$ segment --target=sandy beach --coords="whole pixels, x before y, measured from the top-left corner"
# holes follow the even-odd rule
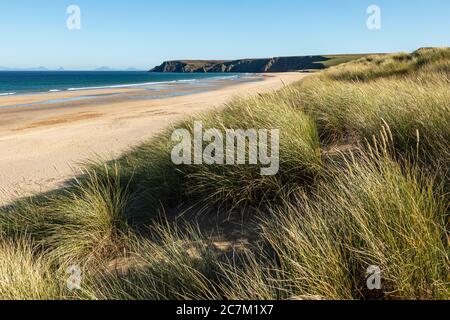
[[[171,124],[185,117],[208,109],[220,107],[234,97],[261,93],[281,88],[284,84],[288,84],[301,79],[308,75],[300,73],[265,74],[262,81],[227,84],[211,90],[198,93],[194,92],[184,95],[158,99],[124,99],[128,95],[139,96],[139,88],[128,88],[48,93],[0,97],[0,205],[5,204],[17,198],[51,190],[59,187],[67,180],[79,173],[79,166],[83,161],[93,158],[112,159],[130,147],[148,139]]]

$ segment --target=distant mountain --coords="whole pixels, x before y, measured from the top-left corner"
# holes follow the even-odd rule
[[[192,73],[208,73],[213,72],[230,73],[259,73],[282,72],[296,71],[312,69],[324,69],[330,66],[350,61],[361,57],[365,55],[332,55],[322,56],[319,55],[315,56],[279,57],[271,58],[231,60],[183,60],[167,61],[160,65],[150,70],[150,72],[169,72]]]
[[[109,67],[103,66],[102,67],[96,68],[95,71],[113,71],[115,70]]]
[[[47,68],[42,66],[38,67],[30,68],[15,68],[0,66],[0,71],[66,71],[65,67],[53,68]],[[140,70],[136,68],[132,67],[125,69],[116,69],[105,66],[103,66],[92,70],[97,71],[142,71],[142,69]],[[71,69],[67,70],[68,71],[71,71]]]
[[[27,69],[27,71],[47,71],[49,70],[45,67],[41,66],[39,67]]]
[[[113,68],[105,66],[101,66],[103,67],[96,68],[95,71],[140,71],[140,70],[133,67],[126,68]]]
[[[0,70],[3,71],[47,71],[49,70],[45,67],[41,66],[40,67],[28,68],[16,68],[0,67]]]

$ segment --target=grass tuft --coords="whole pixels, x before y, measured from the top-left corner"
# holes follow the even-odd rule
[[[449,247],[450,89],[450,48],[424,48],[411,54],[403,53],[367,57],[335,67],[276,92],[233,101],[223,108],[184,121],[147,142],[133,148],[114,161],[88,163],[83,175],[61,190],[19,201],[0,209],[0,299],[296,299],[449,299]],[[280,170],[276,176],[260,175],[261,165],[174,165],[171,160],[173,128],[182,128],[193,134],[193,122],[202,120],[204,129],[216,128],[223,134],[229,129],[280,129]],[[70,265],[78,265],[83,270],[82,289],[68,293],[65,272]],[[382,286],[381,290],[369,290],[366,283],[368,266],[380,267]],[[217,224],[217,231],[211,232],[211,224]],[[186,217],[190,223],[181,223]]]

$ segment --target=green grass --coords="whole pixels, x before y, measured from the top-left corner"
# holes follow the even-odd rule
[[[99,258],[103,258],[113,255],[123,249],[120,239],[129,229],[125,212],[130,196],[126,188],[120,184],[120,178],[117,166],[111,168],[105,167],[101,171],[100,169],[88,171],[80,181],[76,181],[72,187],[42,198],[23,200],[8,208],[2,214],[0,220],[0,229],[2,236],[12,239],[19,239],[25,236],[29,237],[39,250],[43,252],[59,265],[86,264],[94,262]]]
[[[51,300],[63,298],[66,294],[62,283],[64,283],[60,273],[51,267],[51,261],[43,256],[35,256],[36,248],[32,247],[24,238],[13,242],[9,240],[3,240],[0,245],[0,299],[5,300]]]
[[[217,299],[221,297],[214,284],[217,280],[216,268],[218,264],[217,256],[207,244],[194,226],[182,234],[177,228],[163,224],[152,229],[154,236],[153,241],[143,240],[135,237],[130,239],[131,246],[125,274],[118,271],[117,267],[104,269],[95,277],[88,280],[84,293],[96,299],[130,299],[171,300],[175,299],[192,300],[200,300]]]
[[[425,78],[377,79],[370,82],[358,82],[354,83],[316,78],[299,88],[298,98],[300,102],[300,106],[315,119],[322,138],[329,141],[341,141],[347,137],[353,136],[359,139],[366,139],[370,141],[380,130],[383,125],[387,124],[391,129],[396,150],[402,154],[417,155],[427,163],[435,162],[449,167],[450,148],[447,142],[450,140],[450,133],[448,129],[450,125],[450,91],[448,87],[450,79],[449,75],[443,74],[435,74],[431,80],[429,75]]]
[[[96,160],[86,164],[85,173],[69,186],[53,193],[20,200],[0,210],[0,299],[450,299],[449,270],[449,249],[450,85],[450,49],[442,48],[389,55],[366,57],[334,67],[276,92],[233,101],[223,108],[188,119],[108,163]],[[275,176],[261,176],[259,165],[226,166],[220,165],[174,166],[170,157],[174,143],[170,138],[174,128],[183,128],[193,132],[193,120],[202,120],[204,128],[230,129],[280,129],[280,173]],[[66,268],[77,264],[83,271],[82,290],[69,292],[66,287]],[[382,290],[369,291],[366,286],[366,271],[369,265],[380,266],[382,278]],[[233,230],[227,230],[227,220],[232,221]],[[355,57],[338,56],[338,62]]]
[[[262,176],[260,172],[260,166],[231,166],[225,165],[188,167],[180,169],[186,178],[185,192],[193,198],[199,198],[208,206],[214,205],[228,204],[232,207],[250,205],[257,205],[265,201],[272,201],[279,198],[278,192],[282,186],[287,188],[294,185],[302,184],[306,186],[313,184],[316,178],[321,174],[322,162],[319,136],[314,122],[302,111],[283,101],[283,92],[250,99],[234,101],[224,112],[206,115],[203,121],[205,127],[218,128],[224,133],[227,128],[240,128],[269,129],[284,128],[280,133],[280,170],[277,176]],[[192,131],[192,127],[188,128]]]
[[[365,57],[353,62],[330,69],[327,73],[328,77],[335,80],[358,81],[368,81],[379,78],[385,78],[403,76],[419,71],[426,66],[432,66],[443,62],[444,61],[448,62],[449,56],[449,52],[448,48],[431,48],[429,49],[420,49],[411,54],[405,53],[401,53],[386,55],[376,55]]]
[[[348,55],[325,55],[324,57],[328,59],[328,60],[321,62],[314,63],[320,65],[324,67],[324,68],[328,68],[339,65],[340,64],[347,63],[351,61],[357,60],[365,57],[369,55],[366,54],[352,54]]]
[[[320,142],[314,121],[292,103],[283,98],[290,93],[288,88],[284,91],[257,97],[232,101],[222,112],[207,113],[179,124],[177,128],[187,129],[193,137],[193,120],[201,120],[204,128],[216,128],[225,136],[226,129],[235,128],[273,129],[282,128],[280,140],[280,174],[276,176],[262,176],[260,172],[261,166],[256,165],[236,166],[221,165],[207,166],[175,166],[171,160],[171,151],[176,143],[171,141],[172,129],[162,134],[146,144],[136,147],[117,161],[121,177],[128,177],[125,181],[131,181],[128,186],[129,191],[138,197],[134,203],[138,210],[154,216],[150,211],[161,204],[188,201],[199,206],[226,206],[230,208],[245,204],[259,205],[279,197],[280,186],[298,185],[302,181],[304,186],[310,186],[321,173],[322,167],[322,159]],[[226,155],[230,150],[224,150]]]
[[[380,266],[382,278],[382,291],[374,293],[374,298],[395,299],[448,299],[448,288],[446,284],[448,272],[448,261],[446,244],[443,239],[446,209],[443,199],[433,194],[433,180],[422,177],[412,168],[403,169],[396,161],[383,157],[379,159],[364,159],[351,163],[347,173],[335,176],[328,182],[323,185],[313,199],[305,197],[291,203],[286,207],[275,212],[275,222],[269,219],[265,224],[266,236],[281,262],[281,268],[287,281],[295,279],[288,289],[295,296],[315,295],[327,299],[369,299],[372,293],[367,290],[365,272],[370,265]]]

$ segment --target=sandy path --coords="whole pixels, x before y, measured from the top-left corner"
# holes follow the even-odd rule
[[[270,91],[307,76],[299,73],[286,73],[267,76],[264,81],[243,83],[207,92],[156,100],[141,100],[112,103],[105,105],[90,105],[67,107],[62,108],[23,110],[12,108],[0,109],[0,205],[5,204],[18,197],[46,191],[56,188],[78,172],[77,167],[81,161],[97,156],[107,159],[114,158],[129,147],[144,141],[174,122],[193,114],[222,105],[233,97]],[[14,97],[3,97],[0,101],[0,106],[41,101],[48,99],[58,99],[86,94],[82,92],[61,93],[45,95],[33,95]],[[89,92],[89,94],[100,94],[131,91],[128,89]]]

